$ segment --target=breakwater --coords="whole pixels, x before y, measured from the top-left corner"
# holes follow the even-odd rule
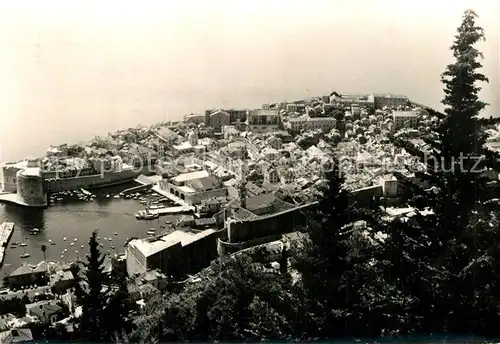
[[[0,226],[0,267],[2,266],[6,250],[8,246],[9,241],[12,235],[14,228],[14,223],[12,222],[3,222]]]

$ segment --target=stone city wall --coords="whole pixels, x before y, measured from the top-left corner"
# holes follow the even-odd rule
[[[76,177],[72,178],[54,179],[46,179],[44,183],[45,190],[48,192],[56,192],[84,188],[92,188],[109,186],[128,182],[133,180],[141,174],[145,172],[143,168],[142,170],[127,170],[119,172],[111,172],[107,173]]]
[[[355,205],[359,207],[370,207],[378,205],[380,201],[380,199],[383,195],[383,187],[380,185],[375,185],[351,191],[348,196],[351,205]]]
[[[234,243],[227,242],[222,239],[217,239],[217,251],[220,256],[232,254],[245,249],[264,244],[274,241],[282,239],[282,234],[274,234],[265,237],[261,237],[249,240],[244,242]]]
[[[237,243],[246,241],[261,237],[265,237],[275,234],[284,234],[292,231],[298,226],[305,225],[306,219],[302,211],[311,206],[311,204],[307,204],[299,207],[283,211],[279,213],[246,220],[230,220],[227,225],[228,237],[228,243]]]

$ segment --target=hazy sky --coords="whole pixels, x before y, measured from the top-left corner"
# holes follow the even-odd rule
[[[487,112],[499,116],[499,27],[494,18],[500,18],[500,1],[413,0],[328,0],[280,1],[276,0],[124,1],[5,1],[0,4],[0,162],[43,152],[49,143],[74,142],[90,138],[94,135],[142,123],[149,124],[166,119],[178,119],[187,112],[197,112],[209,107],[256,107],[265,102],[296,99],[331,92],[390,92],[404,94],[415,100],[440,108],[442,89],[439,76],[451,59],[450,46],[464,10],[472,7],[480,15],[479,24],[485,28],[488,41],[479,47],[485,54],[484,71],[490,79],[490,85],[484,85],[483,99],[493,105]]]

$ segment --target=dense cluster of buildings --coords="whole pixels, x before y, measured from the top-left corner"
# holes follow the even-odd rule
[[[157,166],[162,166],[160,188],[195,207],[198,217],[184,223],[174,231],[146,239],[133,239],[128,243],[124,259],[130,276],[142,281],[152,270],[160,274],[150,280],[167,279],[194,273],[221,254],[228,254],[282,240],[282,236],[297,229],[304,224],[303,210],[316,202],[327,169],[331,168],[333,155],[340,156],[351,201],[365,205],[396,204],[400,190],[394,172],[405,173],[410,157],[405,151],[394,147],[388,138],[392,134],[418,135],[429,130],[435,118],[430,118],[425,109],[411,103],[407,97],[392,95],[341,95],[334,92],[328,96],[295,102],[282,102],[274,104],[263,104],[260,109],[208,109],[204,115],[191,114],[184,117],[184,121],[163,129],[161,136],[167,141],[175,137],[175,144],[168,148],[167,158],[158,160]],[[212,135],[202,137],[199,132],[212,128]],[[175,162],[168,159],[175,155]]]
[[[112,259],[112,269],[126,269],[130,279],[129,290],[135,301],[188,279],[192,280],[218,256],[264,249],[270,261],[278,259],[283,249],[302,240],[301,228],[306,225],[304,210],[314,205],[325,182],[325,172],[331,171],[333,161],[339,162],[351,203],[366,206],[384,206],[390,219],[399,216],[411,216],[412,209],[398,209],[397,205],[402,186],[395,175],[415,176],[409,167],[421,167],[405,150],[394,146],[389,137],[404,135],[416,146],[424,145],[419,135],[428,133],[439,120],[425,107],[412,102],[406,96],[386,94],[332,94],[298,101],[264,104],[258,109],[210,109],[201,114],[187,114],[182,122],[161,123],[150,128],[134,128],[99,137],[84,145],[49,147],[45,157],[4,165],[3,191],[18,196],[18,203],[31,206],[45,204],[46,192],[127,181],[141,174],[157,174],[159,181],[153,189],[194,209],[195,215],[154,236],[130,239],[125,246],[125,253]],[[70,291],[76,280],[68,267],[43,262],[35,266],[23,265],[6,278],[7,284],[14,289],[33,285],[48,285],[53,292],[60,294]],[[27,308],[27,315],[42,317],[44,322],[53,323],[64,316],[60,305],[45,301]],[[500,137],[498,128],[490,137]],[[70,295],[67,304],[72,305]]]
[[[50,147],[45,157],[4,166],[4,191],[20,194],[25,204],[43,204],[44,193],[63,188],[73,188],[95,182],[93,175],[106,175],[108,183],[119,182],[143,173],[154,173],[162,178],[156,185],[158,190],[197,210],[194,218],[179,223],[172,229],[148,238],[133,238],[126,244],[125,254],[113,263],[125,268],[133,281],[131,288],[138,296],[166,288],[168,284],[198,272],[220,255],[230,254],[262,246],[283,247],[284,238],[305,224],[304,210],[316,203],[325,179],[325,173],[331,169],[334,156],[339,157],[351,202],[369,206],[396,204],[401,190],[394,172],[411,174],[406,168],[412,163],[409,154],[391,144],[389,135],[418,136],[429,131],[437,119],[404,96],[384,94],[349,95],[333,92],[328,95],[299,101],[264,104],[258,109],[211,109],[202,114],[186,114],[184,121],[163,123],[147,128],[135,128],[99,137],[84,145]],[[73,280],[69,271],[47,272],[44,268],[24,266],[7,278],[11,286],[29,283],[47,283],[57,290],[68,288]]]

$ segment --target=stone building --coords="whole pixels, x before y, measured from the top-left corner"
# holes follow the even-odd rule
[[[383,94],[375,94],[374,97],[374,103],[376,108],[379,109],[385,107],[385,106],[390,107],[395,107],[404,106],[408,105],[409,101],[408,97],[403,95]]]
[[[227,112],[223,110],[216,110],[208,115],[208,123],[205,123],[213,129],[215,133],[220,133],[222,132],[222,128],[227,125],[230,125],[230,114]]]
[[[410,128],[414,129],[418,128],[419,119],[419,115],[418,111],[413,110],[411,111],[394,111],[393,113],[393,117],[394,129],[397,130],[404,128]]]
[[[277,110],[262,110],[251,111],[249,115],[247,120],[248,130],[252,132],[259,133],[270,132],[279,130],[279,114]]]
[[[157,238],[145,239],[134,239],[129,242],[126,247],[127,272],[129,276],[141,275],[149,271],[157,270],[169,276],[181,277],[188,273],[196,272],[209,265],[210,261],[217,257],[216,245],[217,231],[213,229],[208,229],[200,232],[191,232],[178,230],[166,235]]]
[[[227,189],[212,175],[205,170],[184,173],[166,180],[162,180],[160,183],[161,188],[180,198],[190,205],[200,204],[205,199],[209,199],[215,197],[227,197]]]

